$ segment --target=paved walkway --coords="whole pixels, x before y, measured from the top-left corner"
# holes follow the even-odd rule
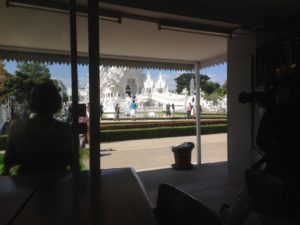
[[[163,168],[168,168],[174,161],[174,157],[170,147],[180,144],[184,142],[193,142],[196,144],[196,136],[184,136],[182,137],[177,137],[154,139],[147,139],[107,143],[101,144],[101,168],[124,167],[132,167],[136,170],[139,171]],[[205,135],[201,135],[202,147],[202,163],[227,161],[227,136],[226,132],[221,134]],[[196,163],[196,151],[195,148],[192,152],[192,162]]]

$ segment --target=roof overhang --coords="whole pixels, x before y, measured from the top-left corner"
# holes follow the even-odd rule
[[[143,9],[134,14],[134,10],[121,7],[114,8],[107,3],[99,9],[106,15],[99,14],[100,24],[100,61],[102,65],[165,69],[188,70],[194,69],[194,62],[200,62],[202,67],[225,62],[226,58],[227,39],[238,25],[203,20],[171,15],[163,13],[145,13],[142,17]],[[32,60],[50,63],[69,63],[70,59],[69,17],[65,4],[49,5],[37,5],[37,2],[47,3],[47,1],[25,1],[17,0],[19,4],[15,5],[15,1],[8,1],[8,6],[2,1],[0,5],[0,13],[4,19],[0,20],[0,29],[5,31],[0,37],[0,58],[8,60]],[[80,6],[77,18],[77,34],[78,62],[82,64],[88,64],[87,18],[85,14],[85,7]],[[21,7],[12,7],[10,4]],[[31,3],[26,6],[26,2]],[[64,1],[56,1],[62,3]]]
[[[100,34],[100,63],[104,65],[112,65],[121,66],[187,70],[193,69],[195,62],[200,62],[201,68],[225,62],[227,50],[227,38],[232,38],[240,32],[247,32],[249,27],[254,26],[259,27],[265,25],[270,19],[284,21],[296,15],[299,10],[299,1],[288,0],[283,3],[275,3],[270,0],[262,2],[257,0],[238,2],[231,0],[225,2],[214,0],[205,2],[193,0],[184,1],[176,0],[172,1],[162,0],[158,3],[154,1],[136,1],[102,0],[99,4]],[[7,5],[1,0],[0,7],[0,13],[2,17],[0,21],[0,29],[4,31],[0,37],[0,57],[9,60],[36,60],[51,63],[68,63],[70,59],[68,0],[7,0]],[[88,63],[87,18],[87,0],[77,0],[77,8],[78,12],[77,23],[78,62],[82,64]]]

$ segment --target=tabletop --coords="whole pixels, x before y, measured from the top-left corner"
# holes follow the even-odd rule
[[[134,170],[130,168],[122,168],[118,169],[110,169],[102,170],[101,173],[92,175],[87,171],[76,174],[68,173],[63,173],[51,174],[46,177],[38,179],[41,183],[36,180],[24,194],[23,205],[19,208],[15,206],[17,210],[11,220],[2,224],[25,225],[23,224],[40,225],[57,225],[80,224],[127,225],[155,225],[157,224],[154,218],[150,202],[144,189],[143,185]],[[11,196],[9,199],[13,200],[15,197]],[[15,187],[17,193],[19,188]]]
[[[36,191],[41,184],[43,180],[42,176],[38,176],[14,176],[10,177],[6,176],[0,176],[0,224],[3,225],[11,223],[18,214],[22,209],[27,202]]]

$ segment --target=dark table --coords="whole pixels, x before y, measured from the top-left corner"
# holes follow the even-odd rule
[[[16,225],[23,225],[27,224],[34,225],[66,225],[70,224],[74,225],[78,224],[93,225],[91,224],[116,225],[153,225],[157,224],[154,218],[149,200],[145,192],[143,185],[134,170],[130,168],[124,168],[120,169],[112,169],[102,170],[100,174],[91,175],[88,171],[77,174],[66,173],[52,174],[45,177],[37,177],[31,181],[23,177],[0,177],[0,187],[6,186],[4,182],[11,180],[17,180],[21,185],[16,186],[10,185],[0,190],[0,214],[2,218],[2,208],[6,205],[1,201],[6,189],[10,189],[11,195],[6,198],[7,202],[15,201],[16,197],[13,193],[15,193],[22,197],[18,201],[13,203],[9,215],[3,215],[6,219],[1,221],[1,225],[11,224]]]
[[[23,208],[41,184],[44,179],[40,176],[28,176],[16,177],[0,176],[0,225],[4,225],[9,224],[13,221],[18,214]]]

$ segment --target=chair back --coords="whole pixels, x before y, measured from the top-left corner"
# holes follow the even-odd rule
[[[192,196],[181,190],[171,185],[167,184],[161,184],[159,187],[157,202],[157,205],[154,211],[155,216],[159,224],[164,225],[213,225],[221,225],[223,224],[219,217],[216,213]]]

